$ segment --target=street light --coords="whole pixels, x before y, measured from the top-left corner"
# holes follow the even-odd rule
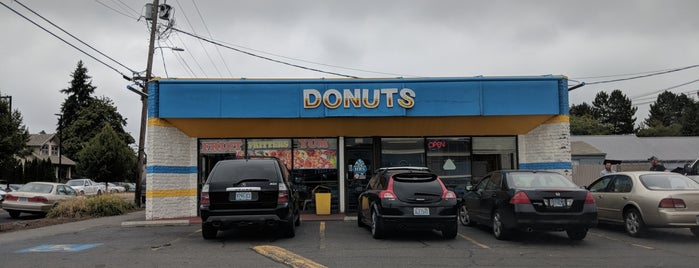
[[[155,49],[160,49],[162,61],[163,61],[163,65],[166,76],[167,77],[169,78],[169,74],[168,74],[165,62],[164,55],[164,54],[162,50],[164,48],[172,49],[171,50],[180,52],[185,50],[182,48],[176,47],[162,46],[158,46],[160,47],[155,47]]]

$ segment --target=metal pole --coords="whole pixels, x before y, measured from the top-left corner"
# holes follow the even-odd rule
[[[135,203],[137,207],[141,207],[141,194],[143,190],[141,186],[146,174],[145,166],[146,166],[144,155],[145,139],[147,118],[148,106],[148,98],[144,96],[141,97],[142,103],[141,120],[139,137],[138,152],[138,181],[136,182]],[[149,45],[147,65],[146,73],[143,90],[144,95],[148,93],[148,83],[151,77],[154,50],[155,34],[157,25],[159,0],[154,0],[153,2],[151,14],[151,28]]]
[[[62,158],[62,154],[61,150],[62,146],[62,114],[54,114],[59,117],[58,128],[58,134],[59,142],[58,155],[59,159],[58,164],[58,173],[56,179],[56,183],[60,182],[61,178]]]

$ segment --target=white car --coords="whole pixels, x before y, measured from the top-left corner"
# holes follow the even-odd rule
[[[101,195],[104,191],[104,186],[101,186],[92,180],[90,179],[72,179],[74,180],[69,180],[66,184],[70,186],[80,195]]]
[[[113,183],[108,183],[108,191],[111,193],[119,193],[126,192],[126,188],[122,186],[117,185]]]

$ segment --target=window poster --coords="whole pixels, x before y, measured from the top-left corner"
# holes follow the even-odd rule
[[[337,169],[337,140],[331,138],[329,139],[294,139],[294,162],[293,169]]]
[[[289,139],[249,139],[247,143],[248,153],[248,157],[274,157],[279,159],[288,167],[286,168],[291,168],[291,143]]]

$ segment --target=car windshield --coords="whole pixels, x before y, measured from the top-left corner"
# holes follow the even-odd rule
[[[70,180],[72,181],[68,181],[66,184],[70,186],[82,186],[83,184],[83,182],[78,180]]]
[[[34,183],[28,183],[22,187],[17,191],[22,192],[43,193],[51,193],[52,189],[53,189],[53,185],[48,184]]]
[[[275,162],[271,161],[255,161],[237,160],[235,161],[230,161],[226,162],[224,161],[217,163],[216,167],[210,175],[209,181],[213,182],[230,181],[236,183],[243,181],[249,181],[253,180],[260,181],[279,181],[279,175],[276,168]]]
[[[540,172],[514,172],[507,175],[507,182],[510,188],[577,188],[579,187],[565,177],[556,173]]]
[[[649,174],[640,176],[641,183],[649,190],[699,190],[699,183],[698,183],[691,179],[682,175],[673,173],[663,173],[661,174]]]

